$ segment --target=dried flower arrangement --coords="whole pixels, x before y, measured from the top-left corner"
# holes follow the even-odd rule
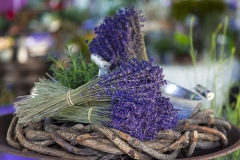
[[[135,11],[135,8],[121,10],[113,17],[105,18],[101,26],[94,28],[97,35],[89,45],[91,53],[99,55],[111,64],[108,74],[97,76],[87,82],[78,83],[79,86],[72,85],[77,80],[71,72],[78,74],[76,65],[78,57],[74,57],[71,53],[69,55],[72,61],[71,69],[65,69],[71,74],[64,74],[64,69],[53,69],[55,75],[52,80],[41,79],[35,84],[34,91],[32,95],[25,96],[23,100],[15,103],[16,111],[16,116],[13,120],[9,128],[7,139],[9,144],[19,149],[23,147],[40,153],[74,159],[117,159],[126,156],[136,159],[149,159],[152,157],[159,159],[175,159],[182,148],[186,149],[186,156],[191,156],[195,148],[205,148],[205,149],[227,144],[226,131],[231,128],[230,124],[222,120],[216,119],[212,117],[212,110],[207,110],[201,111],[198,107],[191,118],[177,122],[177,115],[178,110],[173,107],[168,98],[165,98],[160,91],[161,86],[166,85],[166,80],[164,80],[163,69],[152,64],[152,60],[148,61],[145,48],[143,34],[141,30],[143,20],[143,16]],[[62,73],[62,79],[74,79],[71,83],[59,80],[58,73]],[[13,139],[13,131],[16,127],[16,135],[18,142]],[[209,127],[198,126],[199,124],[209,126]],[[80,66],[80,71],[84,69]]]

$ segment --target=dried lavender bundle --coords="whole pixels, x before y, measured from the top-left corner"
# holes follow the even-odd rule
[[[97,54],[103,58],[110,63],[112,68],[119,66],[121,62],[127,62],[135,58],[139,59],[140,61],[149,59],[147,57],[144,40],[144,35],[141,29],[143,26],[144,18],[141,12],[136,12],[135,8],[133,7],[129,9],[119,10],[119,13],[115,14],[114,17],[106,17],[100,26],[96,27],[95,30],[96,37],[92,41],[89,46],[90,50],[93,54]]]
[[[63,121],[68,121],[80,123],[91,123],[98,124],[102,123],[108,126],[125,132],[132,136],[141,140],[146,139],[153,139],[159,131],[173,128],[177,124],[177,120],[176,115],[177,112],[169,102],[169,100],[161,96],[155,103],[137,104],[133,102],[119,101],[115,101],[109,102],[105,102],[105,104],[100,102],[96,105],[89,103],[89,107],[77,106],[73,106],[60,111],[52,118]]]
[[[175,116],[177,112],[169,102],[169,100],[163,97],[157,86],[155,91],[151,90],[149,93],[147,88],[142,87],[138,95],[135,95],[135,93],[130,91],[129,94],[124,93],[124,88],[132,87],[131,84],[135,85],[139,78],[140,77],[132,77],[131,82],[127,83],[123,83],[119,78],[119,85],[117,85],[123,89],[115,90],[115,95],[122,94],[122,100],[112,100],[111,104],[108,102],[104,104],[100,101],[97,105],[91,102],[89,104],[90,109],[86,109],[85,113],[85,123],[88,123],[90,121],[93,123],[102,123],[106,124],[111,127],[121,130],[139,139],[151,139],[155,136],[156,132],[162,130],[171,128],[176,125],[176,118]],[[81,122],[83,117],[79,116],[81,111],[80,106],[73,106],[72,108],[68,108],[64,110],[59,111],[54,118],[60,120],[64,120],[77,122]],[[110,83],[106,81],[102,85],[108,87]],[[89,119],[89,114],[88,116],[87,111],[88,110],[92,113]],[[144,66],[150,70],[151,66],[146,67],[148,63],[144,62],[146,66]],[[151,86],[150,82],[147,86],[147,87]],[[155,92],[157,95],[153,96]],[[139,63],[140,64],[137,60],[135,63]],[[141,94],[141,97],[137,96]],[[104,107],[108,107],[107,109]],[[102,107],[95,107],[100,106]],[[108,79],[111,80],[111,78]]]
[[[102,118],[102,122],[108,125],[126,132],[127,133],[141,139],[151,139],[156,132],[163,129],[171,128],[176,125],[176,114],[177,112],[170,103],[168,99],[163,97],[160,91],[160,87],[167,83],[164,79],[163,70],[158,66],[153,66],[152,62],[142,61],[141,63],[134,58],[133,61],[122,65],[108,74],[96,78],[74,90],[70,90],[57,83],[46,80],[42,80],[35,85],[35,96],[28,96],[22,101],[15,103],[16,113],[19,118],[19,123],[25,125],[31,121],[37,122],[43,120],[44,118],[56,115],[64,109],[68,110],[75,105],[85,107],[86,103],[97,102],[101,105],[101,102],[111,102],[109,106],[105,107],[96,105],[96,107],[90,112],[90,108],[79,110],[79,114],[76,116],[82,117],[88,113],[87,119],[89,123],[89,112],[94,119],[92,115],[96,110],[100,119],[101,115],[107,119]],[[151,135],[146,135],[147,132],[154,133]],[[71,120],[71,116],[66,116]],[[65,114],[69,115],[67,110]]]

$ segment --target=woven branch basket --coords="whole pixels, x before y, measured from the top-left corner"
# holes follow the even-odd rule
[[[17,117],[13,117],[7,133],[7,142],[13,147],[26,152],[35,152],[55,157],[60,157],[66,159],[84,159],[95,160],[99,159],[103,160],[122,159],[175,159],[180,153],[186,157],[190,157],[196,149],[210,149],[224,146],[228,144],[227,133],[231,129],[231,125],[226,121],[213,117],[213,109],[200,110],[198,106],[189,119],[185,119],[180,121],[174,130],[165,130],[158,133],[154,140],[141,141],[118,130],[95,124],[87,124],[87,125],[72,123],[57,123],[49,118],[45,119],[45,121],[36,123],[30,122],[27,127],[23,127],[17,123],[18,119]]]

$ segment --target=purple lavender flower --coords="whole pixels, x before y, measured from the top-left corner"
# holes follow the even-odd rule
[[[119,101],[114,101],[111,107],[111,111],[112,113],[111,117],[111,121],[106,124],[109,126],[115,128],[129,134],[130,135],[141,140],[148,139],[154,139],[155,136],[159,131],[167,129],[171,129],[175,127],[177,123],[177,119],[176,115],[178,111],[175,109],[173,107],[169,100],[159,95],[159,96],[154,103],[146,103],[140,104],[135,102]]]
[[[139,58],[138,55],[145,51],[145,47],[144,41],[143,32],[141,31],[142,23],[144,19],[141,12],[137,13],[134,7],[133,8],[118,11],[120,12],[112,17],[106,17],[100,26],[96,27],[95,30],[96,37],[92,41],[89,46],[90,46],[90,50],[93,54],[97,54],[99,55],[112,64],[112,69],[119,65],[120,62],[127,62],[134,58]]]
[[[153,139],[157,132],[165,129],[169,129],[174,127],[177,123],[177,115],[178,110],[175,109],[168,99],[162,96],[160,89],[162,85],[166,84],[166,81],[164,80],[163,69],[158,66],[153,66],[152,62],[144,61],[140,62],[134,58],[131,62],[123,64],[117,68],[113,71],[106,75],[101,76],[101,80],[96,84],[103,88],[97,92],[96,96],[112,97],[111,108],[108,108],[109,112],[110,121],[104,123],[109,126],[118,129],[135,137],[141,140],[146,139]]]

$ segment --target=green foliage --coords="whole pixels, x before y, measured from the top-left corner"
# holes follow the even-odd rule
[[[207,75],[207,88],[213,85],[213,91],[215,94],[215,98],[210,103],[210,107],[215,110],[215,114],[217,117],[220,116],[227,119],[230,122],[240,127],[240,94],[232,96],[236,96],[236,103],[231,103],[227,101],[227,95],[232,94],[227,90],[236,85],[240,88],[240,84],[235,84],[235,82],[228,80],[231,82],[226,86],[218,87],[217,84],[222,82],[226,77],[230,78],[232,76],[233,62],[235,54],[235,48],[231,46],[231,51],[225,52],[225,42],[220,46],[220,50],[221,51],[217,52],[217,36],[221,30],[224,37],[227,35],[228,22],[228,18],[226,16],[224,24],[220,23],[212,34],[211,41],[210,49],[205,61],[203,63],[209,67],[209,72]],[[195,79],[197,83],[196,74],[196,61],[197,55],[196,55],[192,41],[193,27],[193,20],[192,18],[190,28],[190,53],[195,70]],[[230,154],[216,159],[217,160],[223,160],[240,159],[240,149]],[[223,100],[215,93],[222,92],[225,96],[224,101],[225,108],[223,105],[219,106],[217,102]],[[229,72],[225,73],[223,72],[226,65],[229,65]],[[214,79],[212,82],[210,79],[210,70],[212,71]],[[222,40],[225,41],[225,38]]]
[[[12,103],[16,97],[14,96],[16,96],[14,92],[10,90],[5,87],[4,86],[3,84],[5,83],[1,82],[0,83],[0,106],[3,105]]]
[[[66,48],[68,52],[67,54],[70,61],[68,62],[67,63],[64,59],[61,63],[55,58],[51,55],[48,56],[48,60],[52,61],[54,63],[50,68],[50,69],[53,73],[53,78],[63,85],[70,88],[74,89],[86,83],[96,76],[98,72],[98,67],[92,62],[86,62],[83,58],[81,53],[72,53],[70,52],[72,51],[67,48]]]
[[[226,114],[228,118],[229,121],[234,124],[239,126],[240,128],[240,94],[236,95],[232,95],[236,97],[236,102],[234,102],[231,104],[229,103],[226,108],[226,112],[227,110]]]
[[[60,11],[59,15],[61,18],[61,19],[75,23],[80,24],[86,19],[87,19],[87,18],[89,14],[89,10],[79,10],[78,8],[72,7],[74,8],[69,8],[65,10],[61,11]]]
[[[164,53],[171,52],[173,49],[173,44],[172,37],[168,35],[164,35],[164,36],[158,39],[153,45],[154,49],[160,53]]]
[[[176,0],[178,1],[174,1],[171,7],[171,13],[174,18],[181,21],[184,21],[186,17],[190,14],[193,14],[200,18],[200,20],[202,20],[210,15],[214,13],[221,13],[225,11],[226,7],[226,3],[222,0],[182,0]]]
[[[240,126],[240,94],[234,94],[236,95],[231,95],[234,96],[236,98],[236,102],[230,103],[230,102],[226,104],[225,111],[226,112],[223,112],[226,116],[228,120],[229,121],[234,124],[238,126],[239,128]],[[230,154],[223,157],[216,159],[219,160],[232,160],[239,159],[240,157],[240,150],[238,150]],[[235,85],[238,86],[236,87],[240,88],[240,84],[239,83]]]
[[[0,16],[0,31],[4,28],[5,24],[5,20]]]
[[[162,37],[157,40],[153,45],[154,49],[160,53],[165,53],[170,52],[176,54],[188,54],[190,44],[190,40],[188,36],[183,33],[179,32],[174,32],[176,33],[166,35],[162,35]]]
[[[190,40],[188,36],[180,32],[176,32],[175,34],[174,32],[174,49],[177,54],[187,54],[189,50]]]

